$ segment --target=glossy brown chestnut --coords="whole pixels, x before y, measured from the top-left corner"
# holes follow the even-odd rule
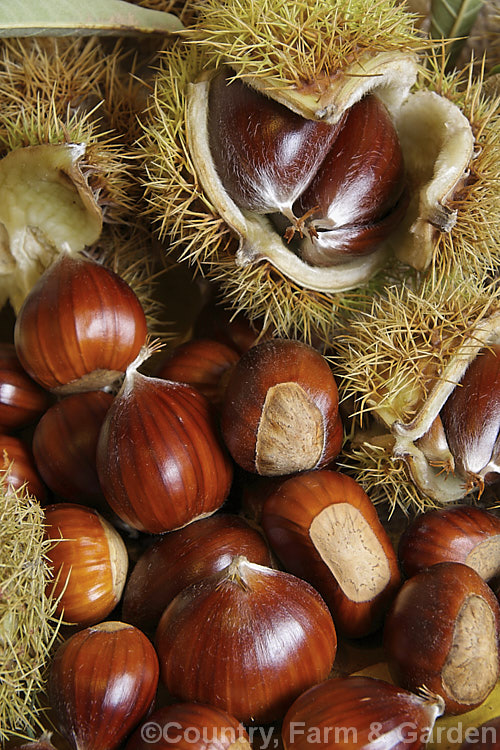
[[[174,748],[181,750],[251,750],[248,734],[241,723],[226,712],[211,706],[195,703],[176,703],[161,708],[148,717],[137,729],[127,744],[125,750],[148,750],[153,745],[158,750],[165,750]]]
[[[440,562],[449,561],[460,562],[471,566],[486,582],[500,574],[500,518],[487,510],[478,507],[462,505],[454,507],[430,510],[416,517],[410,524],[401,537],[398,548],[398,554],[401,566],[409,578],[429,566]]]
[[[25,442],[19,438],[7,435],[0,435],[0,473],[8,475],[8,483],[16,490],[26,485],[28,493],[36,497],[38,501],[43,503],[46,499],[47,495],[47,491],[38,471],[33,456],[32,452]]]
[[[97,470],[103,492],[108,502],[117,515],[133,528],[152,533],[160,533],[176,529],[216,511],[226,499],[232,480],[232,464],[220,440],[210,404],[204,396],[189,386],[143,375],[134,370],[130,370],[103,423],[97,447]]]
[[[194,522],[179,530],[168,533],[145,551],[136,564],[125,587],[122,606],[122,618],[146,631],[154,631],[166,606],[186,587],[226,568],[235,556],[243,555],[252,562],[270,566],[270,552],[262,535],[241,518],[227,514],[217,514]]]
[[[296,216],[309,216],[306,232],[300,246],[300,252],[304,260],[315,266],[330,266],[348,256],[357,256],[369,253],[399,224],[407,208],[407,201],[404,197],[405,175],[403,156],[396,131],[385,106],[375,95],[367,95],[351,107],[341,125],[339,134],[309,186],[301,195],[292,208]]]
[[[360,485],[349,476],[325,469],[295,476],[282,483],[266,500],[262,514],[261,523],[273,550],[287,570],[311,583],[320,593],[329,607],[337,629],[350,637],[361,637],[377,629],[400,584],[400,578],[396,553],[371,501]]]
[[[216,406],[220,405],[223,400],[226,380],[232,367],[236,364],[240,356],[236,350],[220,342],[207,339],[194,339],[175,348],[161,365],[156,373],[157,377],[188,384],[196,388]]]
[[[330,679],[308,690],[296,700],[287,713],[283,722],[282,733],[285,750],[310,750],[311,746],[330,749],[357,748],[368,750],[419,750],[425,746],[436,718],[442,714],[444,706],[441,698],[428,695],[418,696],[382,680],[363,676],[350,676]]]
[[[25,426],[35,421],[49,406],[49,394],[36,383],[25,371],[19,361],[13,344],[7,343],[0,343],[0,430],[7,431]]]
[[[500,478],[498,469],[500,422],[500,344],[481,351],[468,367],[458,386],[454,389],[441,410],[440,414],[446,436],[458,470],[462,472],[467,482],[472,485],[495,481]]]
[[[37,467],[44,481],[53,492],[66,500],[84,503],[99,503],[102,497],[96,466],[96,450],[99,433],[105,416],[113,400],[113,396],[103,391],[92,391],[85,393],[73,394],[52,405],[45,413],[36,426],[33,437],[33,453]]]
[[[473,709],[485,700],[496,684],[499,674],[500,607],[491,589],[473,569],[461,563],[442,562],[428,568],[409,579],[401,588],[386,618],[384,630],[384,646],[391,671],[395,681],[404,688],[415,691],[424,686],[444,699],[447,713],[462,713]]]
[[[125,583],[128,565],[128,557],[125,545],[118,532],[95,510],[72,503],[62,503],[48,506],[45,510],[46,536],[53,542],[48,551],[47,556],[53,571],[53,578],[48,587],[49,594],[59,599],[56,610],[58,615],[63,615],[66,622],[83,626],[97,623],[110,614],[120,599]]]
[[[96,390],[114,381],[136,357],[145,342],[147,331],[146,319],[139,300],[125,281],[109,269],[83,256],[73,257],[64,252],[46,271],[28,295],[17,317],[14,334],[16,351],[21,363],[30,376],[45,388],[58,392]]]
[[[144,717],[152,705],[157,689],[159,670],[158,661],[154,648],[144,634],[133,626],[119,622],[104,622],[76,633],[59,647],[51,664],[48,682],[48,696],[60,731],[75,750],[113,750],[121,746],[122,742]]]
[[[338,127],[325,122],[305,119],[274,100],[261,95],[243,83],[240,79],[230,80],[233,73],[229,69],[218,74],[211,82],[209,98],[209,123],[210,150],[220,177],[227,191],[239,207],[264,214],[279,211],[291,218],[291,207],[311,180],[327,152],[337,133]]]
[[[155,638],[163,682],[176,698],[210,704],[229,712],[243,722],[268,722],[282,717],[293,700],[304,690],[328,677],[336,652],[336,635],[331,615],[318,593],[307,583],[289,574],[252,563],[238,556],[225,570],[183,590],[166,609],[160,621]]]
[[[284,475],[325,466],[339,453],[343,438],[342,422],[338,412],[338,394],[335,379],[325,359],[310,346],[294,340],[277,339],[254,345],[239,361],[234,368],[227,386],[221,417],[221,425],[224,439],[235,461],[245,470],[268,476]]]

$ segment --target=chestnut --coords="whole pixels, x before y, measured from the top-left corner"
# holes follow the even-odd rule
[[[225,388],[225,383],[232,367],[236,364],[240,356],[236,350],[220,342],[207,339],[193,339],[175,348],[167,357],[156,372],[156,376],[168,380],[186,383],[196,388],[216,406],[222,404]]]
[[[398,553],[400,563],[407,577],[411,577],[425,568],[439,562],[451,561],[463,563],[473,568],[486,582],[500,574],[500,518],[487,510],[475,506],[461,505],[457,506],[430,510],[414,518],[400,538]]]
[[[8,478],[8,484],[16,490],[25,485],[29,494],[33,495],[39,502],[43,503],[46,499],[47,495],[47,491],[43,481],[37,469],[32,452],[27,444],[20,438],[8,435],[0,435],[0,473],[5,474]]]
[[[227,567],[235,556],[243,555],[253,562],[264,565],[270,565],[270,553],[263,536],[243,519],[230,514],[217,514],[194,522],[179,530],[167,533],[146,550],[137,562],[126,584],[122,605],[122,618],[146,631],[155,629],[166,606],[186,587]]]
[[[364,676],[352,676],[333,678],[309,689],[292,704],[283,721],[282,734],[285,750],[309,750],[313,743],[325,748],[356,748],[370,750],[419,750],[425,747],[436,718],[443,713],[444,703],[440,697],[425,693],[420,696],[402,689],[382,680]]]
[[[74,750],[116,750],[151,708],[157,689],[159,670],[158,660],[153,646],[143,633],[131,625],[113,621],[108,621],[85,629],[73,635],[58,648],[50,666],[47,689],[50,706],[53,710],[58,728]]]
[[[400,584],[400,576],[395,551],[371,501],[360,485],[350,476],[324,469],[295,476],[284,481],[268,495],[262,511],[261,523],[272,549],[288,571],[308,581],[318,590],[330,608],[337,630],[350,637],[361,637],[377,629]]]
[[[477,486],[482,489],[485,483],[494,482],[500,480],[500,473],[498,469],[500,422],[500,344],[493,344],[481,350],[468,366],[459,383],[453,390],[441,409],[440,415],[448,443],[458,471],[465,477],[466,484],[470,487]]]
[[[143,375],[133,367],[128,369],[122,386],[103,422],[97,446],[97,470],[102,490],[108,503],[121,520],[138,530],[153,533],[161,533],[179,528],[200,518],[210,515],[222,506],[229,492],[233,474],[232,463],[222,443],[210,403],[203,395],[190,386]]]
[[[128,566],[128,554],[122,538],[112,525],[95,510],[74,503],[61,503],[45,507],[46,538],[52,542],[46,555],[52,568],[53,578],[48,587],[48,594],[58,599],[56,613],[63,616],[66,622],[83,626],[97,623],[110,614],[120,599],[125,583]]]
[[[45,411],[49,404],[49,394],[26,373],[19,361],[13,343],[0,343],[0,430],[7,431],[23,427],[32,423]]]
[[[27,296],[17,316],[14,332],[15,348],[21,364],[31,377],[46,389],[61,393],[99,389],[114,382],[137,356],[146,339],[147,327],[145,314],[135,293],[123,279],[108,268],[81,255],[75,257],[64,251],[45,272]]]
[[[494,688],[499,676],[500,605],[489,587],[472,567],[456,562],[441,562],[427,568],[406,581],[398,593],[386,617],[384,629],[384,645],[390,669],[396,683],[409,690],[416,691],[423,685],[444,699],[447,713],[457,714],[471,710],[483,702]]]
[[[325,466],[337,456],[343,442],[343,429],[338,410],[338,394],[336,382],[327,362],[315,349],[298,341],[276,339],[257,344],[244,354],[233,369],[227,385],[221,416],[221,426],[224,439],[234,460],[246,471],[269,476],[284,475]]]
[[[368,94],[351,106],[336,123],[307,118],[247,85],[227,68],[214,76],[210,83],[208,98],[208,135],[211,158],[224,189],[237,206],[247,212],[270,215],[287,242],[297,233],[302,239],[296,252],[311,266],[332,266],[348,257],[371,253],[401,221],[407,209],[405,166],[397,133],[387,109],[376,95]]]
[[[325,679],[331,670],[336,651],[336,635],[331,615],[319,594],[307,583],[287,573],[248,562],[244,557],[235,557],[227,568],[183,590],[166,609],[159,623],[155,639],[163,681],[173,696],[182,700],[208,703],[228,712],[243,722],[268,722],[281,718],[293,700],[307,688]]]
[[[99,433],[105,416],[113,400],[113,395],[102,390],[70,395],[54,404],[47,410],[38,423],[33,434],[33,453],[38,470],[45,482],[51,490],[65,500],[84,503],[98,504],[103,496],[96,469],[96,450]]]
[[[142,722],[126,745],[125,750],[148,750],[153,743],[157,750],[165,750],[174,747],[178,750],[244,750],[251,750],[247,732],[241,723],[226,712],[211,706],[195,703],[175,703],[159,709]]]
[[[387,109],[377,96],[368,94],[352,106],[341,121],[338,135],[312,181],[293,206],[294,215],[307,217],[307,229],[300,244],[300,253],[303,259],[314,266],[331,266],[347,257],[360,256],[371,253],[400,223],[407,209],[408,201],[405,191],[406,181],[404,162],[398,136]]]

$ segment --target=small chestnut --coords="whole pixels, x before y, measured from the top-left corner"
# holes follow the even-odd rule
[[[8,478],[8,484],[16,490],[25,485],[29,494],[33,495],[38,501],[42,503],[46,500],[47,494],[47,490],[37,469],[32,452],[26,443],[21,439],[17,437],[2,434],[0,437],[0,474],[5,474]]]
[[[211,706],[195,703],[175,703],[159,709],[149,716],[136,730],[127,744],[125,750],[148,750],[153,743],[156,750],[167,750],[175,747],[178,750],[251,750],[248,734],[241,723],[226,712]]]
[[[85,629],[73,635],[58,648],[50,666],[47,689],[50,706],[53,710],[59,730],[75,750],[116,750],[152,707],[158,683],[159,669],[157,656],[151,643],[141,631],[131,625],[113,621],[108,621]]]
[[[52,405],[39,420],[33,435],[33,453],[38,470],[45,482],[51,490],[65,500],[84,503],[99,503],[102,497],[102,492],[97,475],[96,462],[96,450],[99,433],[105,416],[113,400],[113,395],[103,391],[91,391],[70,395]]]
[[[155,639],[163,681],[173,696],[183,700],[208,703],[228,712],[243,722],[269,722],[282,717],[293,700],[307,688],[325,679],[331,670],[336,651],[336,635],[331,615],[319,594],[307,583],[287,573],[248,562],[244,557],[235,557],[227,568],[183,590],[166,609],[159,623]]]
[[[486,582],[500,574],[500,518],[487,510],[473,506],[462,505],[458,506],[430,510],[417,516],[409,525],[400,538],[398,554],[401,565],[406,575],[410,577],[431,565],[447,561],[461,562],[473,568]]]
[[[49,394],[28,375],[20,364],[13,344],[7,343],[0,343],[0,430],[12,430],[31,424],[45,411],[49,404]]]
[[[355,748],[362,750],[420,750],[424,748],[436,719],[443,713],[444,703],[440,697],[425,693],[421,696],[409,692],[382,680],[364,676],[352,676],[333,678],[309,689],[292,704],[283,721],[282,734],[285,750],[310,750],[311,745],[332,749]]]
[[[156,373],[157,377],[188,384],[196,388],[216,406],[222,404],[225,388],[225,382],[232,368],[236,363],[240,356],[236,350],[220,342],[207,339],[193,339],[175,348],[162,363]]]
[[[167,533],[146,550],[137,562],[126,584],[122,605],[122,618],[146,631],[155,629],[166,606],[186,587],[227,567],[235,556],[243,555],[252,562],[270,566],[270,552],[262,535],[241,518],[227,514],[216,514],[194,522],[181,529]]]
[[[325,466],[337,456],[343,442],[343,429],[338,410],[338,393],[335,379],[325,359],[315,349],[299,341],[276,339],[257,344],[244,354],[233,369],[227,385],[221,416],[221,426],[224,439],[235,461],[245,470],[267,476],[284,475]]]
[[[444,699],[447,713],[463,713],[476,707],[484,701],[493,689],[499,677],[500,606],[491,589],[471,567],[457,562],[442,562],[431,566],[406,581],[398,593],[386,617],[384,629],[384,646],[390,669],[396,683],[413,692],[424,686]]]
[[[273,550],[287,570],[311,583],[320,593],[329,607],[337,629],[349,637],[361,637],[377,629],[400,584],[400,578],[396,553],[369,497],[355,480],[338,472],[323,469],[294,476],[284,481],[268,496],[263,508],[261,520],[262,526]]]
[[[53,578],[48,587],[48,593],[58,599],[56,611],[58,615],[63,615],[66,622],[83,626],[97,623],[109,615],[120,600],[125,583],[128,566],[128,554],[122,538],[112,525],[95,510],[72,503],[61,503],[45,507],[46,536],[52,543],[46,555],[52,568]]]

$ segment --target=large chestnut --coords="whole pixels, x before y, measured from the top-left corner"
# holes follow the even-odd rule
[[[137,356],[146,339],[147,327],[145,315],[137,296],[125,281],[111,270],[83,256],[74,257],[64,251],[45,272],[27,296],[17,316],[14,333],[16,351],[22,365],[29,375],[46,389],[61,393],[99,389],[117,379]]]
[[[500,574],[500,518],[487,510],[478,507],[462,505],[453,507],[430,510],[416,517],[401,536],[398,548],[398,556],[403,569],[409,578],[429,566],[440,562],[451,561],[464,563],[475,569],[483,579],[487,581]]]
[[[384,646],[391,671],[396,683],[409,690],[415,691],[424,686],[444,699],[447,713],[463,713],[476,707],[484,701],[493,689],[499,677],[500,606],[491,589],[471,567],[458,562],[441,562],[427,568],[406,581],[398,593],[386,618],[384,630]]]
[[[120,391],[109,410],[102,425],[97,448],[97,468],[101,487],[108,503],[120,518],[135,529],[153,533],[161,533],[179,528],[198,519],[212,514],[222,505],[228,495],[233,473],[232,464],[219,436],[215,419],[208,400],[199,392],[187,385],[143,375],[133,368],[128,369]]]
[[[444,704],[441,698],[427,693],[419,696],[379,679],[354,675],[331,679],[308,690],[296,700],[287,713],[283,722],[282,735],[285,750],[310,750],[311,745],[332,749],[355,748],[362,750],[419,750],[425,747],[436,718],[443,713]]]
[[[276,339],[257,344],[244,354],[234,368],[228,382],[222,409],[221,424],[224,439],[235,461],[245,470],[264,475],[284,475],[325,466],[336,457],[342,445],[343,429],[338,410],[338,394],[336,382],[329,366],[324,358],[310,346],[294,340]]]
[[[59,730],[75,750],[115,750],[143,718],[151,707],[156,694],[159,672],[158,660],[153,646],[144,634],[133,626],[119,622],[108,621],[83,630],[73,635],[58,648],[51,664],[48,680],[48,696]]]
[[[96,466],[96,450],[99,433],[105,416],[113,400],[113,395],[102,390],[70,395],[51,406],[42,417],[36,426],[33,437],[33,451],[36,464],[42,477],[51,490],[65,500],[84,503],[99,503],[102,497]]]
[[[49,394],[36,383],[25,371],[19,361],[13,344],[7,343],[0,343],[0,430],[7,431],[25,426],[36,420],[45,410],[49,404]]]
[[[166,750],[174,748],[180,750],[251,750],[248,734],[241,723],[226,712],[211,706],[195,703],[175,703],[159,709],[149,716],[137,729],[127,744],[125,750],[148,750],[153,745],[158,750]]]
[[[166,609],[160,621],[155,638],[163,682],[174,696],[183,700],[208,703],[229,712],[243,722],[268,722],[281,718],[294,699],[307,688],[325,679],[331,670],[336,651],[336,635],[331,615],[318,593],[307,583],[287,573],[251,563],[242,557],[236,557],[226,569],[183,590]]]
[[[400,584],[400,577],[395,551],[371,501],[360,485],[353,479],[338,472],[325,469],[297,475],[281,483],[268,497],[263,507],[261,523],[272,548],[286,569],[311,583],[323,597],[330,608],[337,629],[349,637],[361,637],[377,629]]]
[[[217,514],[194,522],[183,528],[166,534],[145,551],[136,564],[125,587],[122,605],[122,618],[146,631],[155,629],[166,606],[186,587],[227,567],[235,556],[243,555],[252,562],[264,565],[270,565],[270,552],[262,535],[241,518],[227,514]]]
[[[48,593],[58,599],[56,611],[58,615],[63,615],[66,622],[83,626],[97,623],[110,614],[120,599],[125,583],[128,566],[128,554],[122,538],[112,525],[93,509],[71,503],[61,503],[45,507],[46,537],[52,542],[47,555],[54,579],[48,585]]]

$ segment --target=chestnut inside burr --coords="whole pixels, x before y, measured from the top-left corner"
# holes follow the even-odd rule
[[[310,266],[329,267],[344,263],[346,259],[368,255],[374,252],[404,218],[409,201],[403,155],[396,130],[384,105],[376,95],[370,93],[355,103],[334,123],[306,119],[279,103],[254,90],[239,79],[230,80],[232,73],[226,70],[214,76],[210,86],[208,127],[211,156],[225,191],[239,208],[251,213],[267,215],[271,226],[288,244],[290,250]]]
[[[465,599],[456,618],[452,643],[442,671],[442,683],[445,690],[452,699],[460,703],[476,705],[489,695],[498,678],[498,655],[495,617],[487,602],[478,595],[472,594]]]
[[[320,410],[300,385],[294,382],[284,382],[271,387],[267,392],[257,433],[256,450],[256,466],[258,473],[266,475],[283,475],[314,468],[320,460],[323,453],[325,436],[324,420]]]
[[[374,531],[358,509],[347,503],[337,503],[323,509],[313,520],[309,529],[309,534],[314,545],[323,560],[327,564],[345,595],[351,600],[357,602],[370,601],[383,591],[390,581],[391,573],[388,560],[383,548]]]

